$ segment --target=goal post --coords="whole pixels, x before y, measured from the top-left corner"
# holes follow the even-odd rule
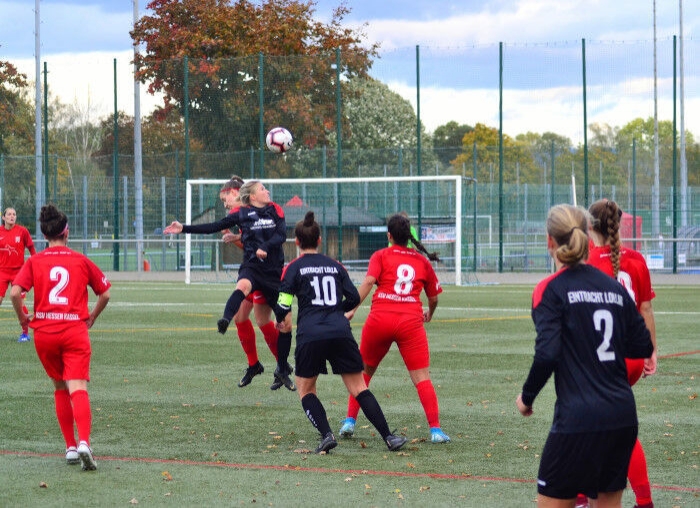
[[[416,229],[420,225],[419,237],[428,251],[438,251],[443,262],[434,265],[442,283],[462,285],[463,209],[463,177],[458,175],[433,176],[266,179],[259,179],[270,191],[272,200],[284,208],[287,222],[288,240],[293,241],[293,227],[308,209],[313,210],[322,229],[322,236],[328,255],[340,260],[353,275],[364,277],[369,257],[374,250],[387,246],[386,231],[386,218],[400,211],[406,211]],[[187,179],[186,184],[186,225],[197,219],[201,222],[211,222],[222,217],[224,212],[219,204],[218,192],[227,179]],[[220,260],[216,237],[201,240],[193,238],[207,236],[186,234],[184,263],[185,283],[215,280],[221,281],[223,277],[207,277],[206,273],[227,265]],[[210,263],[213,267],[193,264],[193,244],[212,246]],[[234,276],[238,266],[229,265],[230,279]],[[285,255],[286,263],[292,259],[294,255]]]

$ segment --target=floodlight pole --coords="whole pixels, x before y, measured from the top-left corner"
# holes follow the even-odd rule
[[[144,265],[144,251],[143,214],[142,149],[142,141],[140,101],[140,84],[139,79],[135,76],[138,70],[137,61],[139,46],[137,42],[134,42],[134,181],[135,191],[134,195],[135,201],[135,227],[137,263],[137,271],[143,271]],[[138,0],[133,0],[133,14],[134,28],[138,20]]]
[[[43,241],[43,237],[40,230],[40,224],[39,219],[43,200],[42,191],[42,123],[41,102],[42,96],[40,54],[41,50],[40,35],[40,0],[35,0],[35,212],[36,222],[35,236],[38,243]]]

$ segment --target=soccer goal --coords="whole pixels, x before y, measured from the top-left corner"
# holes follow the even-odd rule
[[[463,250],[463,177],[456,175],[440,176],[291,179],[262,179],[263,184],[270,190],[272,200],[284,208],[288,240],[285,246],[285,260],[289,263],[297,254],[294,240],[294,226],[309,210],[313,211],[322,229],[322,252],[342,262],[357,283],[363,279],[371,253],[387,246],[386,225],[388,217],[400,211],[407,213],[423,244],[429,252],[438,252],[442,261],[433,264],[442,283],[462,285],[462,259],[466,254]],[[238,267],[242,259],[240,250],[221,241],[220,235],[186,235],[183,263],[185,282],[227,282],[236,280]],[[219,189],[227,180],[186,180],[186,224],[212,222],[224,216],[225,211],[218,198]]]

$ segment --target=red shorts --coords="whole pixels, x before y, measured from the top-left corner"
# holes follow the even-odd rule
[[[35,329],[34,336],[35,347],[40,360],[48,376],[55,380],[89,380],[91,352],[91,346],[87,326],[83,321],[71,323],[62,330],[42,328]]]
[[[428,368],[430,364],[430,356],[427,337],[422,315],[391,313],[375,313],[371,311],[363,327],[360,345],[360,350],[364,363],[371,367],[377,367],[392,345],[395,342],[407,368],[410,371]]]
[[[641,378],[644,368],[644,359],[632,359],[626,358],[625,360],[627,369],[628,381],[631,387]]]
[[[7,269],[9,268],[0,269],[0,297],[5,297],[6,293],[9,286],[19,272],[21,267],[16,269]]]
[[[261,290],[257,290],[247,295],[246,300],[254,304],[266,304],[267,302],[264,295]]]

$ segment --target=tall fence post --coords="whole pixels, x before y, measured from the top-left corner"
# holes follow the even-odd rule
[[[259,83],[259,112],[258,116],[259,120],[259,154],[260,178],[264,178],[265,172],[264,168],[265,150],[265,141],[264,120],[264,56],[262,52],[260,52],[258,61]]]
[[[113,271],[119,271],[119,259],[120,255],[119,238],[119,175],[118,148],[118,114],[117,91],[117,61],[115,57],[113,61],[114,71],[114,101],[113,124],[113,170],[114,192],[114,208],[113,212],[114,230],[113,257]]]
[[[336,125],[337,147],[336,161],[337,167],[337,176],[339,179],[342,175],[342,136],[341,85],[340,81],[341,73],[341,57],[340,48],[336,48],[335,52],[336,58],[335,67],[336,65]],[[338,218],[338,261],[342,262],[343,258],[342,254],[343,246],[342,208],[342,188],[340,183],[337,184],[338,194],[337,200],[338,206],[337,214]]]
[[[587,127],[587,95],[586,72],[586,56],[585,37],[582,41],[582,59],[583,99],[583,132],[584,144],[583,148],[584,152],[584,205],[587,209],[589,205],[589,185],[588,162],[588,150]]]
[[[498,272],[502,274],[503,268],[503,181],[504,164],[503,143],[503,44],[501,41],[499,44],[499,147],[499,195],[498,199],[499,227],[499,245],[498,268]]]
[[[673,39],[673,136],[672,134],[673,144],[672,173],[672,263],[672,271],[675,275],[677,272],[677,204],[678,199],[677,182],[677,130],[676,95],[677,85],[676,80],[677,76],[676,61],[676,37],[674,34]]]

